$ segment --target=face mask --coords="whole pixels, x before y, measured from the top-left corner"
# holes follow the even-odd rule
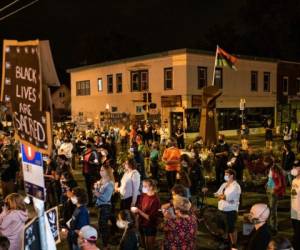
[[[235,156],[238,156],[238,152],[233,152],[234,157]]]
[[[219,139],[219,143],[221,143],[221,145],[224,141],[225,140]]]
[[[298,176],[298,170],[294,168],[291,170],[291,175],[295,176],[294,177]]]
[[[249,214],[248,219],[250,223],[256,225],[254,224],[258,224],[262,222],[257,218],[254,218],[252,214]]]
[[[143,187],[142,190],[143,193],[148,193],[149,191],[149,189],[145,187]]]
[[[126,221],[118,220],[117,220],[116,224],[118,228],[123,229],[127,227],[128,223]]]
[[[224,179],[226,182],[229,180],[229,176],[227,175],[226,176],[225,174]]]
[[[181,163],[182,167],[186,168],[187,166],[188,168],[188,163],[187,162],[183,162]]]
[[[75,206],[78,202],[78,200],[76,196],[73,196],[71,197],[71,201]]]

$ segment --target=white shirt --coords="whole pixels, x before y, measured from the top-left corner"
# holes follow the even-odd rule
[[[234,181],[227,187],[226,188],[227,182],[223,183],[220,187],[218,191],[216,193],[217,195],[221,195],[224,194],[225,196],[225,200],[220,200],[218,203],[218,209],[221,211],[238,211],[239,206],[239,202],[241,193],[241,189],[239,184],[235,181]]]
[[[73,144],[70,142],[66,142],[62,144],[61,144],[58,151],[61,153],[65,154],[65,155],[68,159],[72,158],[72,154]]]
[[[299,178],[295,178],[292,182],[291,195],[291,218],[293,219],[300,220],[300,180]]]
[[[126,171],[123,176],[121,180],[120,192],[122,199],[126,199],[130,197],[132,197],[132,202],[135,204],[137,200],[137,196],[141,193],[139,193],[140,183],[140,175],[138,171],[136,170],[132,170],[134,171]]]

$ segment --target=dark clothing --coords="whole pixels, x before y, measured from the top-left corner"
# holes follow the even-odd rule
[[[300,250],[300,243],[299,239],[300,233],[300,220],[298,220],[292,219],[292,224],[294,232],[292,242],[294,249],[295,250]]]
[[[1,166],[3,172],[2,172],[1,176],[1,180],[5,182],[14,181],[16,180],[16,174],[19,170],[19,164],[17,160],[11,159],[12,160],[5,161]]]
[[[227,167],[228,155],[229,149],[230,149],[228,144],[226,143],[221,143],[223,144],[219,144],[215,147],[214,152],[215,154],[225,152],[227,153],[227,155],[215,156],[216,161],[215,166],[216,178],[216,182],[219,186],[220,185],[223,183],[224,177],[224,172]]]
[[[68,233],[68,240],[69,242],[74,244],[77,245],[77,240],[78,236],[75,230],[80,230],[83,226],[88,225],[90,224],[89,215],[88,209],[84,206],[79,206],[81,207],[76,207],[76,208],[73,213],[71,222],[70,223],[70,227]]]
[[[111,212],[112,206],[110,205],[100,205],[99,208],[100,208],[99,215],[99,219],[98,223],[99,227],[98,226],[102,239],[102,240],[104,247],[107,247],[108,245],[109,235],[110,237],[108,221],[109,220],[111,216]]]
[[[268,123],[265,127],[265,140],[268,141],[273,141],[273,133],[272,131],[273,127],[272,125],[268,125]]]
[[[71,201],[72,200],[67,200],[64,205],[63,208],[62,212],[63,220],[63,225],[65,226],[67,221],[69,221],[71,219],[74,212],[76,208],[76,204],[75,206]]]
[[[229,233],[234,233],[236,227],[237,215],[237,211],[223,211],[221,212],[225,215],[227,224],[228,232]]]
[[[131,205],[132,201],[132,197],[128,197],[130,198],[122,199],[121,198],[120,205],[120,210],[130,210]]]
[[[265,224],[258,229],[259,230],[254,229],[250,235],[250,237],[248,245],[246,249],[249,250],[266,250],[269,243],[271,239],[271,233],[269,228],[267,224]]]
[[[133,229],[128,229],[121,241],[120,244],[119,250],[138,250],[138,241],[137,232]]]
[[[282,161],[282,168],[286,171],[290,171],[293,167],[295,159],[295,155],[294,152],[290,151],[289,151],[287,155],[285,151],[283,154]]]
[[[175,133],[177,141],[177,145],[179,149],[183,149],[185,147],[184,142],[184,130],[182,128],[178,128],[180,129],[177,129],[176,134]]]
[[[176,181],[176,177],[177,171],[166,171],[167,182],[168,184],[168,189],[170,189],[175,185]]]
[[[203,187],[204,183],[204,178],[201,169],[201,165],[196,162],[198,161],[194,161],[192,164],[191,168],[188,171],[189,178],[191,182],[191,184],[190,191],[192,195],[196,195],[198,190]]]
[[[231,160],[234,157],[235,158],[234,163],[229,167],[235,170],[236,172],[236,179],[240,184],[243,180],[243,177],[244,163],[242,156],[239,154],[236,156],[232,155],[232,156]]]

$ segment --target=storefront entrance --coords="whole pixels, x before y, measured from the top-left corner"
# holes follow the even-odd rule
[[[178,127],[178,126],[183,124],[183,112],[172,112],[170,113],[171,129],[171,135],[174,136],[176,131]]]

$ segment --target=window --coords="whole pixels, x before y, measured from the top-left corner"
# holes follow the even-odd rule
[[[258,72],[256,71],[251,71],[251,91],[258,91]]]
[[[137,91],[147,91],[149,87],[148,80],[148,70],[140,70],[138,71],[131,71],[131,90],[132,92]]]
[[[143,107],[141,106],[136,106],[136,113],[142,113],[143,111]]]
[[[223,79],[222,72],[222,68],[216,68],[215,71],[214,85],[220,89],[224,88],[223,87]]]
[[[113,75],[107,75],[107,93],[113,93]]]
[[[200,89],[207,86],[207,67],[198,67],[198,89]]]
[[[83,116],[83,112],[79,112],[78,114],[81,118]]]
[[[104,91],[103,90],[103,83],[102,78],[98,78],[98,92]]]
[[[164,71],[164,89],[167,90],[173,89],[173,69],[171,68],[165,68]]]
[[[284,94],[287,94],[288,92],[288,88],[289,78],[287,76],[283,76],[282,81],[282,90]]]
[[[117,112],[118,110],[118,108],[114,106],[111,107],[112,111],[113,112]]]
[[[122,74],[120,73],[118,74],[116,74],[116,86],[117,84],[116,89],[117,89],[117,93],[121,93],[122,91]]]
[[[90,95],[90,81],[88,80],[84,80],[86,81],[77,81],[76,84],[76,94],[77,96],[81,96]]]
[[[270,92],[270,72],[264,72],[264,79],[263,77],[264,81],[264,89],[263,87],[264,92]]]
[[[299,93],[300,95],[300,77],[297,77],[296,80],[296,93],[298,94]]]

